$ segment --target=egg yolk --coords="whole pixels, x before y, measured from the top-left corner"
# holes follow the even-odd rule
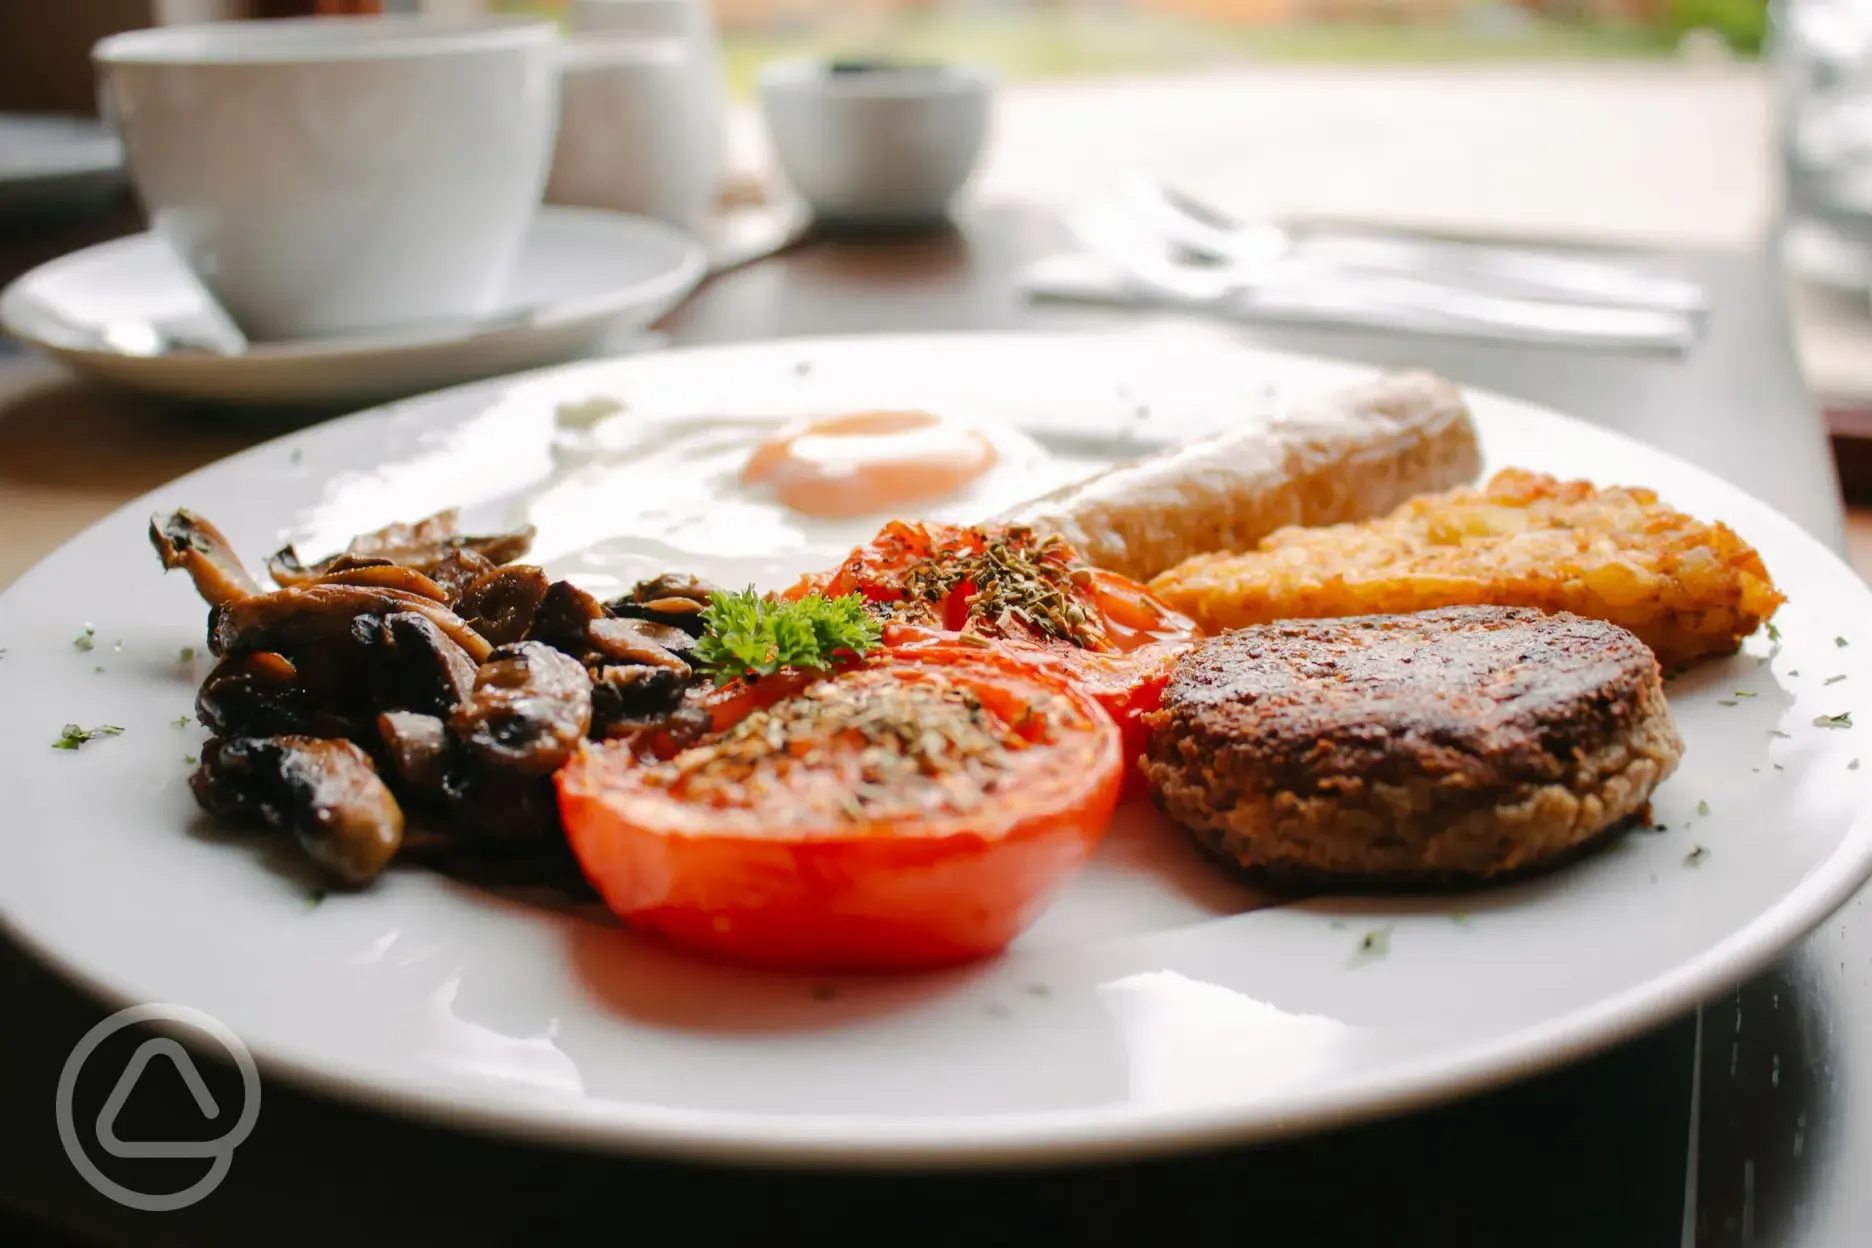
[[[787,427],[759,445],[742,468],[742,485],[770,487],[780,502],[801,514],[831,518],[881,514],[955,494],[986,472],[997,460],[994,445],[980,432],[927,413],[911,411],[868,411],[818,418]]]

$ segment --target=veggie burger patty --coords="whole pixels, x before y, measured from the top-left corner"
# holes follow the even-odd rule
[[[1146,717],[1152,736],[1143,767],[1158,804],[1215,857],[1270,883],[1311,887],[1475,883],[1555,865],[1648,812],[1649,797],[1680,760],[1682,744],[1666,705],[1658,662],[1635,635],[1607,622],[1525,608],[1457,607],[1410,614],[1283,622],[1251,627],[1206,641],[1177,666],[1160,709]]]

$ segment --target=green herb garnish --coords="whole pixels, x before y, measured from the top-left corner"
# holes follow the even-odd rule
[[[186,754],[182,757],[185,764],[192,767],[198,764],[197,756],[190,754]]]
[[[1769,735],[1773,737],[1784,739],[1790,739],[1790,734],[1777,729],[1775,730],[1769,730]]]
[[[1736,691],[1733,696],[1739,699],[1744,698],[1754,698],[1760,695],[1756,693],[1747,691]]]
[[[1705,800],[1699,800],[1696,809],[1696,813],[1700,816],[1706,816],[1710,814],[1711,810],[1709,803]]]
[[[1772,643],[1779,643],[1781,638],[1780,633],[1776,625],[1771,620],[1766,622],[1766,631],[1768,639]]]
[[[1467,912],[1455,912],[1450,915],[1451,921],[1457,925],[1462,926],[1467,926],[1471,924],[1472,920],[1472,916]]]
[[[191,721],[191,717],[187,714],[182,714],[173,721],[175,727],[180,728],[186,727]]]
[[[95,648],[95,629],[91,624],[86,624],[81,635],[73,640],[73,647],[81,652],[89,652]]]
[[[1816,727],[1835,728],[1849,728],[1853,726],[1851,712],[1844,712],[1837,715],[1820,715],[1813,721]]]
[[[1391,925],[1366,931],[1362,937],[1353,959],[1354,965],[1366,961],[1386,957],[1389,951],[1389,942],[1392,930]]]
[[[825,671],[841,656],[860,656],[881,642],[881,625],[866,609],[862,596],[856,593],[833,599],[813,594],[791,603],[761,597],[751,586],[737,595],[715,591],[701,615],[706,630],[693,652],[696,665],[719,686],[749,674],[765,677],[787,667]]]
[[[315,909],[325,900],[326,894],[323,890],[312,889],[306,895],[306,904],[308,909]]]
[[[1709,853],[1707,849],[1697,844],[1685,856],[1683,860],[1685,866],[1692,867],[1699,866]]]
[[[1836,647],[1842,648],[1846,648],[1849,643],[1843,636],[1836,636],[1834,640]]]
[[[1737,701],[1729,699],[1722,699],[1718,701],[1719,706],[1732,707],[1739,705]]]
[[[1846,674],[1840,674],[1826,679],[1823,683],[1826,685],[1832,685],[1843,681],[1847,679]]]
[[[77,750],[90,741],[102,737],[114,737],[123,733],[123,728],[111,725],[103,725],[90,729],[85,729],[76,724],[65,724],[62,729],[60,738],[54,743],[53,748],[65,750]]]
[[[180,661],[185,663],[193,661],[196,656],[196,651],[194,647],[190,646],[185,646],[181,648],[179,655]]]

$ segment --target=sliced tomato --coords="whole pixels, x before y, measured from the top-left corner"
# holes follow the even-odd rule
[[[697,951],[742,962],[812,970],[904,970],[956,964],[997,952],[1036,919],[1057,888],[1086,862],[1110,820],[1124,765],[1117,728],[1098,703],[1048,667],[975,647],[927,643],[910,652],[878,651],[868,663],[812,683],[761,681],[715,700],[718,731],[666,762],[645,764],[620,745],[593,744],[557,774],[561,812],[569,843],[607,905],[626,922]]]
[[[1201,638],[1199,627],[1150,593],[1146,587],[1119,574],[1087,565],[1069,545],[1044,562],[1059,588],[1084,610],[1086,620],[1068,637],[1006,618],[986,619],[977,607],[977,586],[968,580],[928,575],[932,568],[960,568],[994,542],[1015,532],[1003,526],[950,526],[893,521],[832,571],[806,577],[784,595],[790,599],[816,592],[836,597],[857,592],[889,613],[884,640],[893,646],[948,645],[967,639],[1052,662],[1067,679],[1093,695],[1120,726],[1127,765],[1126,796],[1142,793],[1145,784],[1135,765],[1149,737],[1140,717],[1157,708],[1173,661]]]

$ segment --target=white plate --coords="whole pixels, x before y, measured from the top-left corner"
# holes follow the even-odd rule
[[[175,1002],[209,1012],[245,1040],[271,1075],[453,1124],[594,1146],[716,1157],[884,1166],[1112,1156],[1305,1131],[1445,1098],[1577,1057],[1674,1016],[1756,970],[1845,900],[1872,869],[1869,727],[1817,728],[1815,717],[1855,709],[1872,725],[1872,596],[1839,560],[1779,515],[1694,467],[1563,416],[1473,393],[1489,461],[1657,487],[1668,501],[1731,524],[1758,546],[1789,597],[1772,659],[1766,639],[1669,686],[1688,755],[1655,804],[1665,832],[1642,833],[1551,878],[1462,898],[1348,899],[1245,911],[1254,899],[1204,866],[1146,806],[1128,809],[1092,865],[1004,958],[966,970],[919,978],[825,981],[724,969],[660,949],[593,917],[549,911],[412,870],[316,906],[247,842],[216,837],[197,818],[183,780],[200,731],[175,725],[205,667],[177,654],[201,643],[204,610],[181,576],[162,577],[142,531],[152,510],[186,504],[215,519],[254,557],[290,536],[314,552],[349,532],[458,501],[487,522],[545,481],[575,476],[569,444],[631,438],[643,422],[911,404],[1021,423],[1038,437],[1109,456],[1220,426],[1267,396],[1349,381],[1364,370],[1186,340],[1139,335],[798,340],[585,365],[435,396],[324,425],[193,474],[96,525],[0,596],[0,768],[9,812],[0,827],[0,911],[21,938],[66,973],[113,1000]],[[598,394],[626,405],[596,428],[556,427],[555,405]],[[66,721],[126,728],[75,753],[48,748]],[[779,527],[743,525],[735,550],[750,556],[783,544]],[[745,564],[677,555],[671,561],[739,576]],[[1387,932],[1386,956],[1358,956],[1366,932]],[[98,646],[73,649],[88,620]]]
[[[90,247],[33,269],[0,294],[0,323],[7,332],[99,380],[168,397],[256,405],[325,404],[379,400],[579,358],[660,318],[699,284],[707,265],[701,242],[657,221],[597,209],[544,207],[534,222],[502,306],[513,308],[542,307],[550,323],[424,338],[380,337],[258,344],[238,356],[186,350],[145,357],[98,348],[83,330],[117,321],[187,323],[207,317],[207,297],[169,246],[152,233]]]

